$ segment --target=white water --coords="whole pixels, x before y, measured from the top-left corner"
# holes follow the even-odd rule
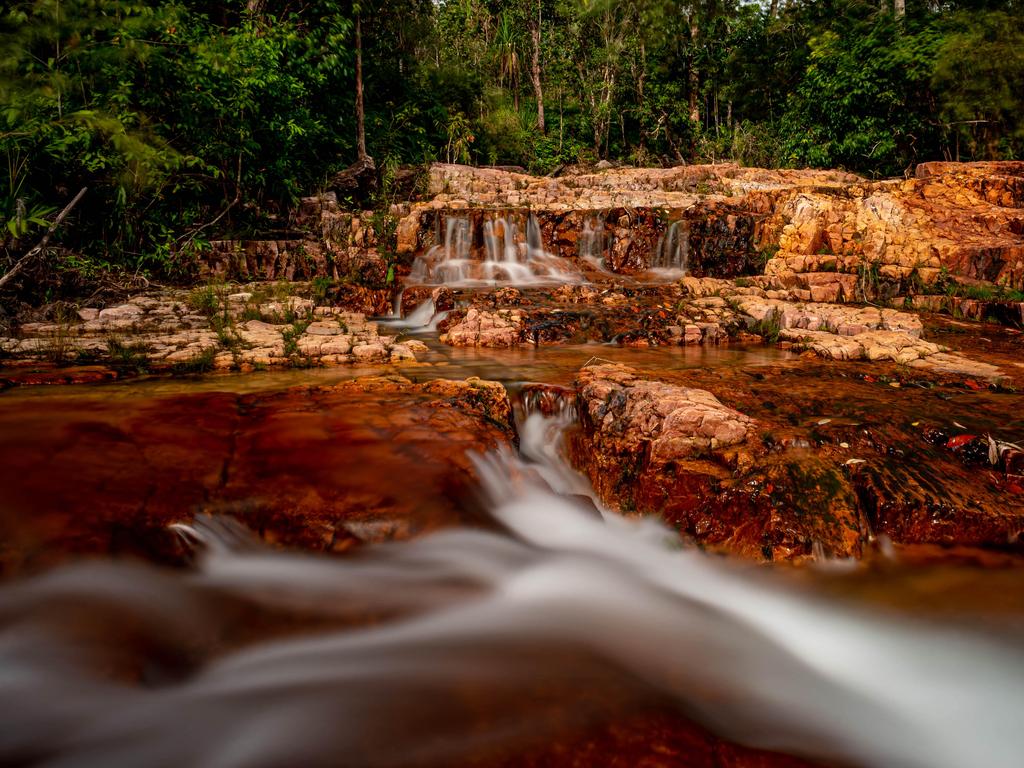
[[[473,254],[473,226],[470,218],[449,215],[446,220],[444,241],[433,247],[417,261],[412,272],[412,278],[417,281],[458,286],[507,284],[520,285],[551,283],[579,282],[580,276],[571,263],[545,250],[539,223],[534,214],[525,217],[518,215],[499,216],[485,220],[482,226],[483,253]]]
[[[436,329],[437,315],[433,299],[428,299],[424,301],[406,317],[401,317],[401,299],[399,298],[396,309],[396,317],[377,322],[381,325],[394,329],[421,332]]]
[[[579,242],[579,255],[599,269],[606,269],[605,254],[607,247],[604,218],[604,214],[592,214],[586,216]]]
[[[690,248],[690,229],[689,221],[682,219],[671,223],[660,238],[651,262],[651,271],[661,274],[674,274],[683,275],[687,274]]]
[[[194,570],[174,572],[136,565],[100,563],[68,567],[0,591],[0,763],[58,766],[110,766],[453,765],[492,747],[542,740],[554,713],[569,711],[579,722],[603,720],[666,696],[721,733],[751,745],[886,767],[1020,766],[1019,736],[1024,730],[1024,655],[1019,636],[1009,643],[949,626],[917,624],[854,610],[785,589],[760,570],[739,569],[695,551],[682,549],[673,534],[655,522],[602,515],[555,491],[574,492],[580,481],[553,450],[568,410],[552,421],[531,413],[522,427],[522,459],[504,451],[479,462],[486,507],[508,533],[455,529],[411,542],[376,546],[341,560],[263,550],[221,523],[185,529],[207,545]],[[239,627],[265,627],[261,636],[246,637]]]

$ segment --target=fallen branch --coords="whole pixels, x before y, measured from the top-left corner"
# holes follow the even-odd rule
[[[0,290],[8,282],[16,276],[31,259],[44,252],[51,238],[65,218],[86,193],[87,188],[83,187],[77,194],[58,215],[51,224],[37,245],[24,254],[7,273],[0,277]]]
[[[237,162],[236,189],[236,195],[222,211],[212,220],[192,230],[180,239],[177,245],[178,252],[182,252],[193,242],[200,232],[216,224],[222,219],[237,205],[241,202],[242,192],[241,184],[242,168],[242,155],[239,151]]]

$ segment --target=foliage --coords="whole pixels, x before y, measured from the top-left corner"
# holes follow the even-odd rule
[[[906,18],[894,18],[890,4],[864,0],[800,0],[773,4],[720,0],[407,0],[360,3],[368,147],[381,169],[435,161],[519,165],[545,174],[567,164],[605,159],[641,164],[731,160],[759,166],[840,166],[870,175],[899,175],[923,159],[1024,158],[1024,18],[1020,0],[962,0],[908,5]],[[50,268],[89,276],[111,268],[130,274],[184,277],[188,263],[181,255],[211,240],[285,230],[298,196],[316,191],[355,159],[353,4],[342,0],[229,0],[219,3],[172,0],[14,0],[0,12],[0,158],[8,176],[0,194],[0,268],[15,261],[81,187],[89,191],[53,241],[66,246]],[[531,66],[537,60],[547,126],[539,130]],[[376,201],[383,212],[395,199],[389,194]]]
[[[940,96],[940,115],[946,135],[954,141],[957,157],[963,151],[967,156],[992,159],[1024,157],[1024,114],[1021,109],[1024,98],[1024,17],[997,11],[979,14],[959,13],[949,21],[950,33],[944,37],[938,50],[932,78],[932,87]]]

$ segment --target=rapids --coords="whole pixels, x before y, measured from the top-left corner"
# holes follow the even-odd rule
[[[196,553],[193,567],[172,571],[141,564],[97,562],[68,566],[0,588],[0,763],[75,766],[455,765],[497,759],[579,728],[612,720],[644,706],[671,704],[714,731],[744,744],[856,765],[922,767],[1019,765],[1018,737],[1024,727],[1024,651],[1020,625],[972,626],[954,620],[914,619],[828,596],[812,576],[799,587],[778,573],[743,567],[703,554],[654,521],[619,518],[590,499],[587,483],[562,460],[560,441],[574,414],[568,406],[545,418],[528,401],[519,421],[520,446],[477,457],[481,501],[494,523],[486,529],[453,528],[408,542],[369,546],[349,558],[328,558],[269,549],[221,517],[175,527]]]

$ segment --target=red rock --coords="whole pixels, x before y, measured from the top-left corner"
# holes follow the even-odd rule
[[[117,371],[103,366],[47,367],[40,368],[36,366],[30,369],[23,367],[0,372],[0,385],[15,386],[26,386],[72,384],[84,384],[115,380],[119,377]]]
[[[112,398],[95,389],[13,402],[10,391],[0,412],[0,485],[5,491],[0,516],[0,568],[6,572],[40,567],[77,554],[134,554],[172,562],[181,555],[175,538],[165,526],[201,513],[233,515],[269,541],[316,550],[343,549],[363,539],[398,538],[464,521],[459,495],[473,483],[474,470],[466,452],[486,450],[514,439],[510,405],[502,385],[477,380],[416,384],[396,377],[358,380],[330,387],[306,387],[252,395],[213,393],[155,397],[131,396]]]

